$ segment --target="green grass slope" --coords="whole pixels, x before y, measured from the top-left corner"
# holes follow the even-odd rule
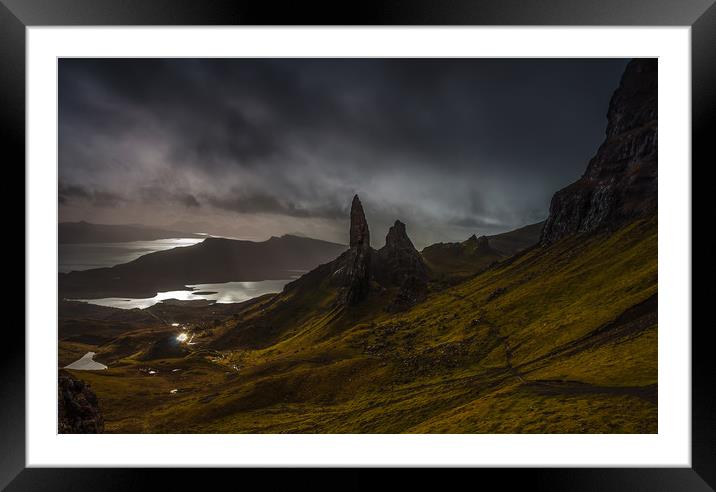
[[[478,244],[478,239],[473,236],[465,241],[458,243],[438,243],[424,248],[421,254],[431,273],[433,280],[439,282],[449,282],[456,283],[487,268],[492,264],[508,256],[496,250],[487,244]]]
[[[140,360],[138,352],[116,359],[107,371],[76,374],[90,384],[98,396],[108,432],[234,432],[391,433],[401,432],[494,433],[609,433],[657,433],[657,225],[654,219],[634,222],[610,234],[570,237],[547,248],[531,248],[456,286],[430,294],[426,301],[401,314],[388,314],[384,308],[385,294],[375,290],[363,304],[348,309],[335,302],[335,292],[323,275],[306,280],[306,286],[258,301],[199,340],[189,356],[150,361]]]
[[[422,257],[430,269],[434,282],[441,284],[455,284],[486,269],[494,263],[500,261],[537,244],[544,222],[539,222],[504,233],[496,235],[478,238],[474,235],[462,242],[446,243],[437,243],[426,247],[421,252]]]

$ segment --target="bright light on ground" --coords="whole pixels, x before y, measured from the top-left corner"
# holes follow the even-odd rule
[[[182,343],[186,341],[187,341],[188,337],[187,333],[181,333],[176,337],[178,341]]]

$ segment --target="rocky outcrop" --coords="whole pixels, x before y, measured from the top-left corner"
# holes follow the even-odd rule
[[[390,311],[399,311],[424,300],[427,294],[428,269],[421,256],[407,235],[405,224],[397,220],[387,233],[385,246],[375,252],[375,265],[373,277],[380,285],[388,287],[400,287],[396,297],[389,307]]]
[[[607,116],[608,121],[605,140],[589,163],[584,174],[579,180],[556,193],[552,198],[549,216],[544,226],[540,241],[541,245],[548,245],[568,235],[615,227],[627,220],[650,214],[655,214],[657,209],[657,102],[657,59],[635,59],[628,64],[619,86],[612,97]]]
[[[415,251],[414,245],[407,235],[405,224],[398,220],[396,220],[393,226],[390,227],[386,237],[386,243],[383,249],[388,249],[410,251]]]
[[[320,266],[285,286],[284,292],[304,292],[315,289],[325,282],[333,288],[339,290],[337,305],[356,305],[366,299],[372,289],[378,290],[392,297],[387,308],[391,311],[402,310],[424,300],[427,295],[428,287],[429,269],[407,235],[405,224],[397,220],[387,233],[385,246],[377,250],[371,249],[369,228],[360,199],[356,194],[352,202],[350,216],[350,248],[333,261]]]
[[[490,249],[489,240],[487,236],[482,236],[478,237],[474,234],[462,243],[465,249],[470,252],[482,251],[486,251]]]
[[[412,242],[407,235],[405,224],[400,221],[396,221],[389,231],[386,237],[386,244],[380,249],[376,251],[374,277],[380,285],[391,286],[400,285],[407,277],[414,277],[422,281],[427,281],[427,268],[420,254],[415,248]]]
[[[102,433],[104,429],[104,421],[95,394],[86,383],[75,378],[66,371],[60,371],[58,378],[58,433]]]
[[[370,235],[368,226],[364,211],[357,193],[353,198],[351,206],[350,217],[349,246],[352,248],[357,247],[370,246]]]
[[[367,222],[359,196],[355,195],[352,202],[350,216],[350,249],[339,258],[341,264],[340,269],[342,282],[344,289],[343,297],[345,302],[349,304],[356,304],[367,296],[370,288],[372,251],[370,245],[370,236]]]

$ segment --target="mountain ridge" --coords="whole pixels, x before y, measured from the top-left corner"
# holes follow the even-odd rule
[[[309,238],[288,235],[260,242],[211,237],[194,245],[150,253],[129,262],[112,267],[70,272],[59,274],[59,294],[66,298],[151,297],[160,291],[181,290],[191,284],[239,281],[281,280],[290,278],[298,272],[308,270],[334,257],[345,249],[344,245]]]
[[[420,252],[432,271],[432,279],[451,282],[455,282],[480,272],[497,262],[505,260],[518,253],[538,244],[544,223],[544,221],[524,226],[511,231],[495,235],[478,237],[474,234],[469,238],[461,242],[436,243],[428,246]]]

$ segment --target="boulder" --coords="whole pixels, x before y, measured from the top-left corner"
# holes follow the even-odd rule
[[[58,377],[58,433],[77,433],[81,434],[92,433],[102,433],[104,429],[104,422],[102,414],[99,408],[97,397],[88,384],[76,378],[66,371],[60,370]]]

